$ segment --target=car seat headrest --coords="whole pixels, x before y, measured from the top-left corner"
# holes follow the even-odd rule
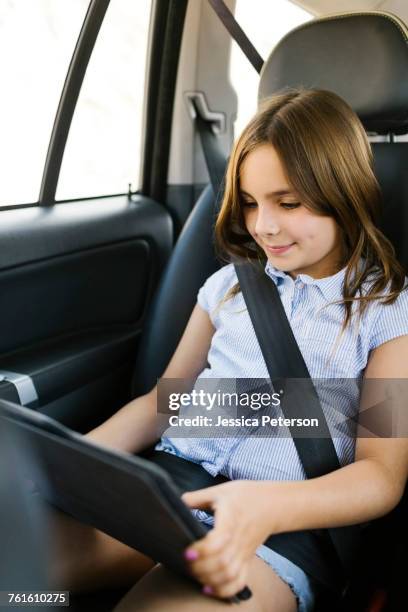
[[[408,134],[408,28],[402,21],[392,14],[379,12],[337,14],[305,23],[287,34],[273,50],[262,68],[258,96],[259,101],[286,87],[320,88],[333,91],[346,100],[359,116],[367,131],[379,134]]]

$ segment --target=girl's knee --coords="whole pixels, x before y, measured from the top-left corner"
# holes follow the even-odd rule
[[[91,591],[106,587],[130,586],[156,565],[151,559],[97,529],[81,523],[59,511],[55,511],[50,528],[52,535],[53,548],[49,565],[49,579],[54,588],[65,589],[75,592]]]
[[[142,610],[148,612],[182,612],[207,612],[226,609],[228,604],[218,600],[210,599],[202,594],[200,585],[186,578],[176,574],[159,564],[141,579],[125,596],[115,608],[113,612],[133,612],[137,610]]]
[[[168,612],[222,612],[239,606],[239,612],[296,612],[296,601],[290,589],[275,573],[271,568],[258,558],[255,558],[250,567],[248,585],[254,594],[250,600],[236,604],[232,604],[228,601],[223,601],[217,598],[207,596],[202,593],[200,584],[174,573],[161,565],[157,565],[138,582],[134,586],[118,604],[113,612],[132,612],[138,610],[149,612],[160,612],[164,609]]]

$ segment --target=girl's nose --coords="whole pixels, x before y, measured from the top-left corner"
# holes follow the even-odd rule
[[[267,210],[266,207],[259,206],[257,212],[257,216],[255,226],[255,233],[261,236],[264,235],[277,235],[280,231],[280,225],[276,216],[271,210]]]

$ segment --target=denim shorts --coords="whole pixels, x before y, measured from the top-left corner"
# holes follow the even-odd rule
[[[260,545],[256,551],[256,555],[271,567],[275,572],[290,588],[296,598],[297,604],[298,612],[310,612],[314,609],[315,599],[315,588],[313,582],[301,568],[290,560],[264,545]],[[205,525],[207,529],[211,529],[213,525],[214,520],[213,516],[208,515],[205,511],[199,510],[192,510],[192,514]]]
[[[256,555],[271,567],[275,572],[290,588],[294,594],[297,600],[298,612],[310,612],[314,609],[315,597],[314,589],[311,581],[305,572],[298,566],[285,557],[279,554],[265,545],[261,545],[256,551]]]
[[[290,587],[296,598],[297,602],[298,612],[309,612],[313,610],[315,599],[315,591],[314,584],[301,568],[283,556],[264,545],[260,545],[256,551],[256,555],[269,565],[282,580]],[[214,522],[214,517],[201,510],[193,509],[192,514],[210,530]],[[181,456],[181,454],[172,450],[166,450],[167,453]],[[159,447],[158,450],[164,450]]]

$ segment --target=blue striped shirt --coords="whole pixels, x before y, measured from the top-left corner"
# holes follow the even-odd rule
[[[344,305],[332,303],[342,298],[345,268],[330,277],[315,279],[306,274],[301,274],[294,280],[290,275],[276,269],[268,262],[264,270],[277,286],[286,314],[312,379],[349,379],[349,384],[334,387],[328,399],[326,383],[322,392],[316,386],[324,411],[328,413],[334,398],[342,414],[353,417],[357,414],[359,403],[359,386],[371,351],[385,342],[402,335],[408,335],[408,291],[403,291],[392,305],[386,305],[376,300],[369,305],[358,326],[354,317],[339,340],[339,334],[344,317]],[[305,474],[291,437],[256,437],[192,438],[170,437],[168,429],[155,449],[172,453],[200,464],[212,475],[221,474],[231,479],[305,480]],[[215,329],[208,355],[208,366],[199,375],[198,379],[270,378],[241,292],[218,308],[219,303],[229,289],[238,281],[233,264],[228,264],[210,276],[198,292],[197,302],[209,315]],[[355,443],[354,437],[336,434],[333,440],[341,465],[346,465],[354,461]],[[359,305],[353,302],[353,313]]]

